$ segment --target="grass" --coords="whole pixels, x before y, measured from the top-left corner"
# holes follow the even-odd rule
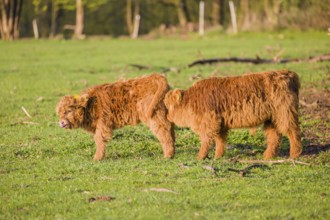
[[[116,131],[109,145],[105,160],[101,162],[92,162],[95,147],[90,135],[80,130],[66,131],[59,128],[54,110],[58,99],[65,94],[75,94],[89,86],[119,79],[139,76],[168,67],[182,68],[180,72],[167,72],[167,78],[172,87],[187,88],[199,77],[237,75],[245,72],[287,68],[297,72],[302,79],[302,87],[313,86],[319,90],[328,89],[329,62],[315,63],[297,63],[266,65],[226,64],[196,67],[189,69],[183,67],[196,59],[233,56],[254,57],[257,53],[260,57],[271,58],[281,50],[284,58],[302,58],[329,52],[330,42],[325,33],[315,32],[247,33],[236,36],[211,35],[202,39],[192,36],[185,40],[171,39],[160,39],[152,40],[106,39],[75,41],[24,40],[12,42],[0,42],[0,137],[0,219],[329,219],[330,189],[329,151],[315,152],[311,155],[303,155],[299,160],[312,164],[310,166],[283,164],[254,169],[244,178],[227,170],[231,168],[241,169],[248,165],[233,162],[231,158],[261,159],[265,144],[261,129],[253,137],[245,130],[230,131],[229,146],[223,159],[214,162],[215,176],[205,166],[211,166],[211,160],[197,161],[196,156],[199,149],[199,139],[188,129],[176,128],[177,155],[173,160],[163,160],[160,144],[145,126],[127,127]],[[310,116],[301,116],[302,130],[313,128],[323,122]],[[287,159],[289,148],[288,141],[284,137],[279,159]],[[141,71],[127,66],[127,64],[138,64],[151,66],[151,70]],[[115,200],[89,202],[89,199],[105,195],[112,196]],[[152,188],[165,188],[177,193],[151,191]],[[327,144],[325,134],[319,134],[319,144]],[[21,109],[23,105],[32,116],[30,120]],[[304,140],[304,148],[309,142]]]

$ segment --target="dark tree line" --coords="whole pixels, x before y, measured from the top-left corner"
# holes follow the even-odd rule
[[[16,39],[20,37],[33,37],[37,30],[40,37],[48,38],[59,36],[72,37],[80,39],[87,35],[108,35],[113,36],[132,35],[134,30],[136,17],[140,14],[139,34],[146,34],[150,33],[156,35],[197,31],[198,27],[199,0],[74,0],[0,0],[0,33],[2,39]],[[330,0],[233,0],[237,17],[238,31],[254,31],[284,29],[321,29],[325,30],[330,27]],[[216,27],[223,30],[231,29],[231,20],[229,8],[229,0],[205,0],[205,19],[206,29]]]
[[[0,22],[0,32],[1,38],[6,40],[15,39],[19,37],[19,25],[20,15],[22,10],[22,6],[23,0],[2,0],[0,4],[1,8],[0,13],[1,13]]]

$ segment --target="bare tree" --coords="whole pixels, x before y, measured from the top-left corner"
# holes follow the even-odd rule
[[[22,8],[23,0],[2,0],[1,9],[0,26],[0,30],[1,38],[5,40],[19,39],[19,24],[21,12]]]
[[[83,39],[84,37],[83,33],[84,25],[84,10],[82,0],[76,0],[76,23],[74,33],[74,38],[79,39]]]
[[[126,20],[127,28],[130,36],[131,35],[133,34],[134,26],[134,19],[135,19],[138,14],[139,16],[140,11],[140,7],[139,0],[133,0],[134,2],[134,14],[132,18],[132,0],[126,0]]]

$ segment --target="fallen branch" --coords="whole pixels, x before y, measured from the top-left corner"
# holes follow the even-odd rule
[[[189,64],[188,67],[190,68],[194,66],[199,65],[212,64],[222,62],[230,62],[245,63],[260,64],[279,63],[300,62],[304,61],[311,62],[318,62],[323,61],[330,60],[330,54],[323,54],[323,55],[312,57],[310,57],[306,59],[300,59],[296,58],[290,59],[263,59],[258,56],[255,58],[243,58],[235,57],[223,58],[219,58],[205,59],[197,60]]]
[[[289,159],[285,160],[237,160],[237,162],[244,163],[252,163],[256,164],[254,163],[270,164],[278,164],[287,163],[298,164],[310,166],[310,164],[308,163],[303,162],[295,160]]]
[[[136,68],[139,70],[143,70],[150,69],[150,67],[148,66],[146,66],[138,64],[128,64],[128,66]]]
[[[328,60],[330,60],[330,54],[327,54],[318,56],[312,57],[311,57],[307,60],[310,62],[320,62]]]
[[[131,67],[136,68],[139,70],[144,70],[157,69],[157,71],[165,73],[166,72],[180,72],[180,70],[187,67],[190,68],[194,66],[201,65],[219,63],[231,62],[238,63],[264,64],[274,64],[296,62],[308,62],[312,63],[316,62],[329,61],[330,59],[330,54],[324,54],[317,56],[311,57],[304,59],[295,58],[287,59],[281,59],[277,58],[278,55],[276,56],[272,59],[263,59],[258,56],[255,57],[257,58],[244,58],[236,57],[220,58],[202,59],[194,61],[186,66],[180,67],[163,67],[147,66],[139,64],[127,64],[126,68],[127,67]]]
[[[231,171],[239,173],[240,176],[243,177],[253,168],[262,167],[269,167],[263,164],[254,164],[252,165],[251,165],[241,170],[234,169],[232,168],[228,168],[228,171]]]

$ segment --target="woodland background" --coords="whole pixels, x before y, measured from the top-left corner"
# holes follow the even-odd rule
[[[38,27],[39,37],[44,38],[64,37],[69,38],[73,37],[80,38],[92,35],[105,35],[115,37],[132,35],[134,24],[134,19],[137,14],[141,15],[139,34],[155,37],[172,34],[183,34],[198,31],[199,11],[199,0],[24,0],[2,0],[0,3],[1,7],[0,24],[1,39],[12,39],[34,37],[32,22],[35,21]],[[285,29],[312,30],[325,30],[330,27],[330,0],[233,0],[237,17],[238,31],[271,31]],[[229,7],[229,0],[205,0],[205,30],[215,29],[225,32],[231,32],[231,19]]]

